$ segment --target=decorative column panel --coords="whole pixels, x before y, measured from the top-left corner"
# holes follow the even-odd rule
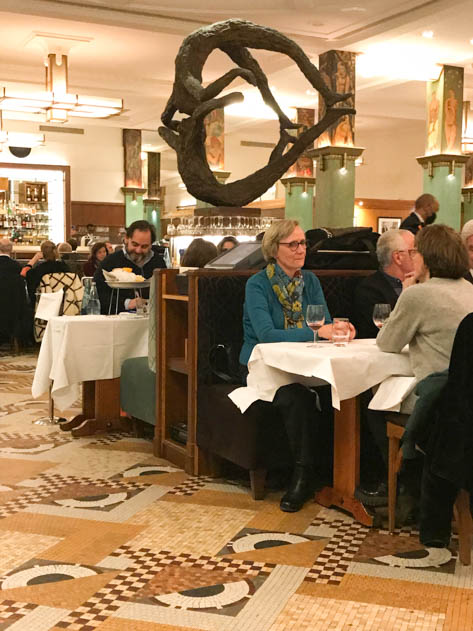
[[[225,129],[224,120],[224,109],[220,108],[212,111],[204,120],[204,125],[206,134],[205,147],[207,161],[217,180],[222,184],[229,177],[230,173],[225,171],[224,154],[224,133]],[[204,208],[213,207],[209,203],[196,199],[196,208]]]
[[[134,221],[144,218],[143,194],[147,191],[142,186],[141,142],[141,130],[131,129],[123,129],[124,163],[124,187],[121,188],[125,198],[125,214],[127,226]]]
[[[354,146],[355,130],[354,115],[346,115],[325,131],[318,139],[317,148],[307,153],[317,161],[316,177],[317,191],[315,203],[315,226],[344,227],[352,226],[354,222],[355,180],[355,159],[361,155],[363,149]],[[345,93],[350,92],[354,95],[339,106],[355,107],[355,72],[356,54],[348,51],[331,50],[319,56],[319,69],[325,81],[334,92]],[[319,120],[324,116],[326,109],[324,100],[319,95]]]
[[[161,222],[162,202],[160,194],[160,153],[154,152],[147,152],[147,197],[144,201],[144,215],[147,220],[155,226],[156,230],[157,239],[161,239]]]
[[[424,169],[424,179],[423,192],[433,194],[439,201],[438,221],[447,224],[456,229],[460,229],[461,219],[462,167],[468,158],[461,155],[462,114],[463,102],[463,85],[464,69],[460,67],[449,66],[445,65],[442,69],[439,79],[427,83],[426,142],[426,155],[417,159]]]

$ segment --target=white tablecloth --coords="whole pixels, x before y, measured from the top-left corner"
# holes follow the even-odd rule
[[[72,405],[79,397],[79,384],[84,381],[116,378],[120,376],[122,362],[127,358],[147,356],[148,318],[132,318],[128,316],[112,316],[64,316],[52,318],[48,323],[42,342],[32,387],[32,392],[34,399],[47,391],[52,380],[52,395],[58,408],[63,410]]]
[[[351,398],[395,375],[403,378],[391,380],[389,388],[380,387],[376,394],[377,400],[375,409],[396,409],[415,382],[412,371],[407,347],[399,354],[381,352],[373,339],[365,340],[354,340],[344,347],[337,347],[329,343],[319,343],[316,348],[310,347],[305,343],[270,343],[257,345],[253,350],[248,364],[249,372],[246,387],[239,388],[230,393],[229,397],[243,412],[256,400],[272,401],[279,387],[296,382],[311,386],[329,383],[332,387],[332,403],[335,408],[340,409],[340,401]]]

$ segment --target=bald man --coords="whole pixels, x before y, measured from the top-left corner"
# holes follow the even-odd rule
[[[439,208],[439,202],[433,195],[426,193],[418,197],[415,203],[415,210],[401,223],[400,228],[411,232],[415,235],[421,228],[434,222]]]
[[[5,277],[9,275],[20,275],[21,267],[19,263],[11,258],[12,251],[13,245],[11,241],[7,239],[0,239],[0,277]]]

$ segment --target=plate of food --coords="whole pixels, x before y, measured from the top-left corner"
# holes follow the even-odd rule
[[[150,287],[150,279],[146,279],[142,276],[134,273],[131,268],[115,268],[111,271],[103,270],[105,280],[108,286],[113,289],[138,289]]]

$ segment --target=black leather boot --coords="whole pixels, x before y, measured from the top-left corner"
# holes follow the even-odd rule
[[[300,510],[306,501],[314,496],[315,482],[313,468],[310,466],[296,463],[290,484],[280,503],[280,509],[285,512],[296,512]]]

